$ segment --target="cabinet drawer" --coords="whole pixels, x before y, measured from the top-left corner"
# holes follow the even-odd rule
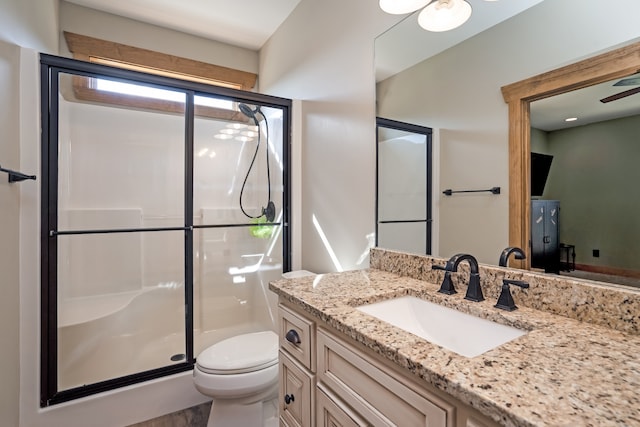
[[[300,362],[304,366],[311,371],[315,371],[315,336],[314,323],[306,319],[283,305],[279,305],[279,335],[280,347],[286,349],[290,355]]]
[[[453,427],[455,422],[455,407],[449,403],[430,393],[415,386],[402,383],[393,376],[393,372],[388,373],[377,367],[373,363],[380,365],[354,347],[318,329],[318,381],[325,384],[345,402],[373,426],[400,426],[407,427],[414,426]]]
[[[279,375],[279,415],[285,425],[292,427],[309,427],[314,425],[312,416],[314,407],[313,398],[313,377],[284,352],[280,350],[279,357],[279,362],[280,366]]]

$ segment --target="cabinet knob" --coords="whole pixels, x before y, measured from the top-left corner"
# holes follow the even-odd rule
[[[289,404],[295,400],[293,394],[286,394],[284,397],[285,404]]]
[[[297,332],[293,329],[292,329],[287,332],[285,337],[287,341],[295,345],[301,344],[301,340]]]

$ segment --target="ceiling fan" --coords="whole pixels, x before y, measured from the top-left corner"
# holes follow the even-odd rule
[[[606,103],[620,99],[640,92],[640,76],[635,76],[623,79],[614,84],[613,86],[639,86],[610,96],[604,98],[600,100],[602,103]]]

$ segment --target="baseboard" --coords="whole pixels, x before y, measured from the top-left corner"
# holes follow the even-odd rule
[[[579,264],[575,263],[575,269],[577,270],[590,272],[595,273],[611,275],[640,279],[640,271],[635,270],[623,269],[614,267],[606,266],[600,266],[583,264]]]

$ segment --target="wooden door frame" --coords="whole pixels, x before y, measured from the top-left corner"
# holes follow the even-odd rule
[[[531,102],[623,77],[640,72],[640,41],[632,44],[511,84],[501,87],[503,97],[509,108],[509,246],[518,246],[526,252],[527,258],[521,262],[520,267],[530,269],[530,206],[531,202],[530,189],[530,108]]]

